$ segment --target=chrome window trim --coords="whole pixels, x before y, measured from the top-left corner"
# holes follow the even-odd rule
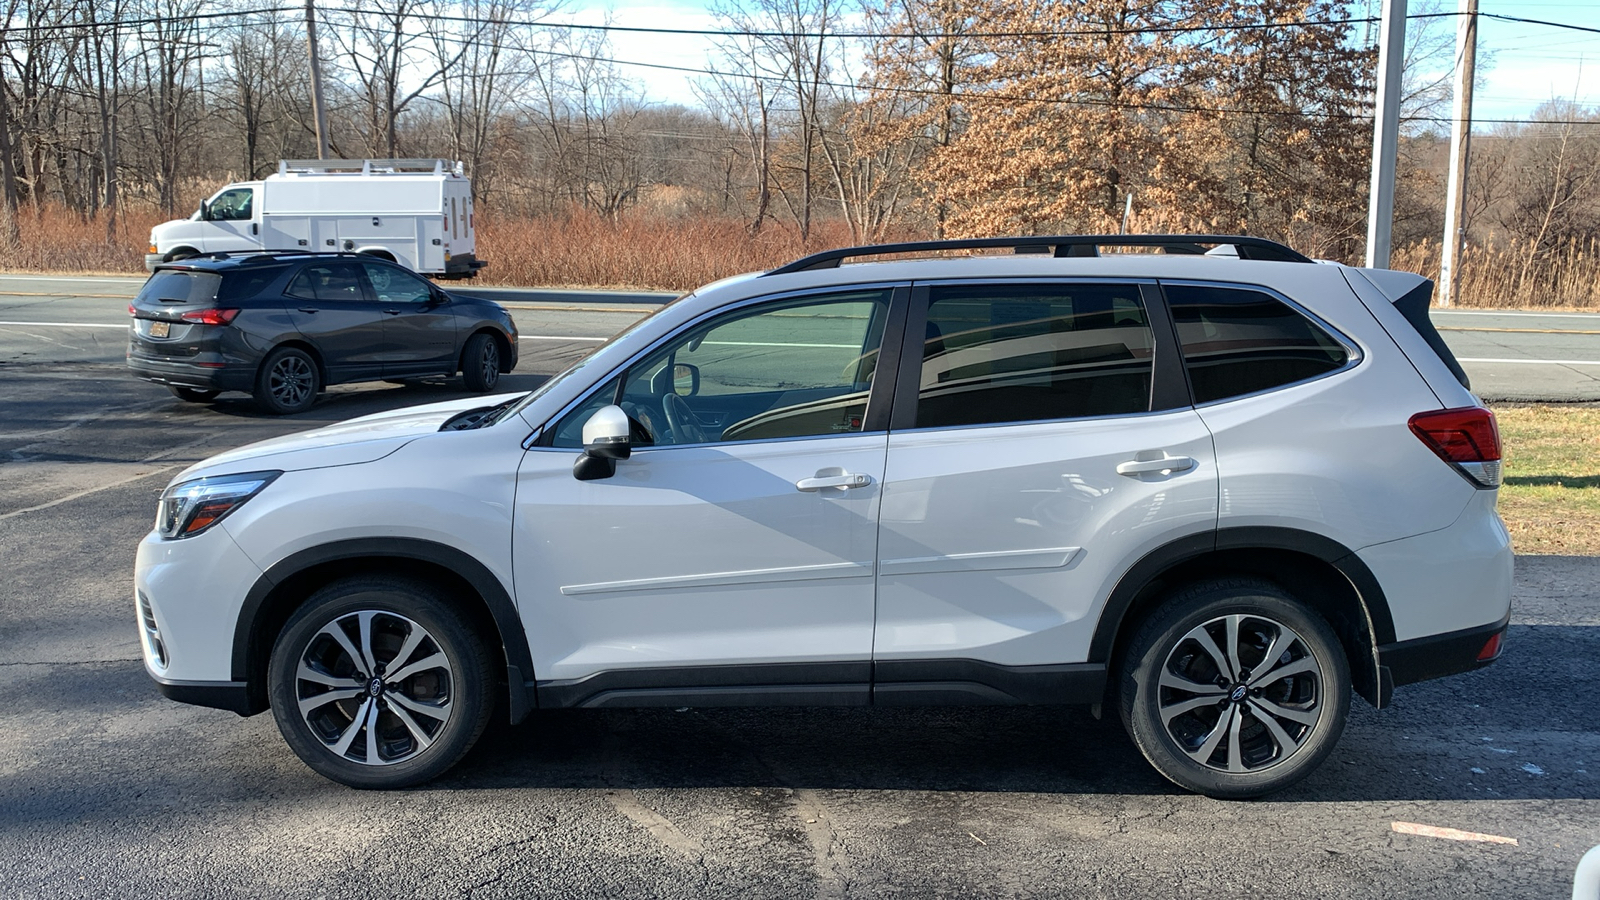
[[[593,381],[579,396],[543,421],[536,430],[541,438],[546,431],[553,433],[557,422],[590,399],[593,393],[615,376],[627,370],[644,357],[709,319],[761,303],[878,290],[889,291],[892,307],[894,290],[911,286],[908,280],[837,285],[791,290],[751,297],[719,306],[693,318],[654,341]],[[695,444],[677,444],[635,448],[635,453],[667,447],[680,448],[763,443],[772,441],[887,433],[883,431],[867,432],[849,432],[832,435],[812,435],[764,440],[706,442]],[[527,449],[581,452],[583,448],[531,447]]]
[[[1243,282],[1190,279],[1157,279],[1157,284],[1163,288],[1163,299],[1176,332],[1178,321],[1172,313],[1172,304],[1165,294],[1165,287],[1169,285],[1245,290],[1267,294],[1309,319],[1345,349],[1347,357],[1344,365],[1315,376],[1251,392],[1193,404],[1194,409],[1204,409],[1319,381],[1340,375],[1355,368],[1364,362],[1367,355],[1360,344],[1313,311],[1279,291],[1268,286]],[[1182,341],[1180,336],[1179,341],[1180,357],[1182,352]],[[1191,384],[1191,400],[1194,393]]]

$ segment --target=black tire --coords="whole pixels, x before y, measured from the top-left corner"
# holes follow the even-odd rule
[[[198,251],[187,248],[179,248],[167,254],[166,261],[173,262],[186,260],[196,258],[201,254]]]
[[[169,391],[177,398],[186,402],[197,403],[204,403],[212,401],[221,393],[217,390],[206,390],[179,386],[169,385]]]
[[[1351,683],[1347,660],[1335,632],[1321,616],[1272,583],[1251,579],[1227,579],[1202,582],[1177,591],[1148,617],[1132,638],[1117,672],[1118,708],[1130,736],[1145,758],[1165,777],[1184,788],[1218,799],[1244,799],[1279,791],[1303,779],[1326,758],[1342,733],[1350,705]]]
[[[442,595],[424,583],[397,577],[371,576],[339,580],[320,589],[289,619],[273,647],[268,674],[269,699],[277,725],[288,745],[309,767],[335,782],[361,789],[396,789],[423,783],[447,771],[469,751],[483,731],[495,706],[495,673],[481,641]],[[369,669],[365,658],[368,653],[379,665]],[[323,703],[314,702],[326,695],[339,695]]]
[[[495,340],[490,334],[481,332],[472,336],[465,345],[462,356],[462,373],[464,385],[468,390],[476,392],[487,392],[492,390],[498,382],[500,374],[500,355],[498,346]]]
[[[258,369],[253,390],[254,399],[261,408],[268,412],[279,415],[295,414],[310,409],[322,387],[320,374],[315,361],[304,351],[291,347],[281,347],[268,354]]]

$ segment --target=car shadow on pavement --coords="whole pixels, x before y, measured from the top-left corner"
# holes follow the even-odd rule
[[[536,713],[519,726],[493,726],[474,752],[437,786],[453,788],[690,788],[764,786],[817,789],[1010,792],[1081,794],[1183,794],[1145,764],[1111,711],[1099,722],[1081,709],[1037,707],[973,707],[936,709],[883,708],[562,710]],[[1355,699],[1344,737],[1326,762],[1304,782],[1271,798],[1291,802],[1443,800],[1600,799],[1600,735],[1594,730],[1600,705],[1587,688],[1594,659],[1600,658],[1600,626],[1518,626],[1511,627],[1506,658],[1485,670],[1398,689],[1394,706],[1381,712]]]

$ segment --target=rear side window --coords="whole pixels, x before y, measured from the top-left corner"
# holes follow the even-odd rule
[[[1142,413],[1150,409],[1154,340],[1137,284],[1044,284],[954,285],[931,288],[916,417],[917,428],[1008,423]]]
[[[175,270],[159,270],[150,277],[137,295],[136,303],[180,302],[186,304],[210,304],[218,295],[219,286],[222,280],[216,273]]]
[[[223,302],[247,299],[255,296],[274,281],[281,272],[281,268],[271,268],[266,270],[240,271],[226,273],[223,277],[216,299]]]
[[[1343,367],[1349,360],[1348,350],[1309,318],[1280,300],[1264,292],[1241,288],[1164,284],[1196,403],[1205,403],[1253,393],[1311,379]]]

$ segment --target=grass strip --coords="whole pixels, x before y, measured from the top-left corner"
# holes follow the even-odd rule
[[[1511,534],[1514,550],[1520,554],[1561,555],[1600,555],[1600,408],[1564,405],[1494,404],[1505,453],[1505,480],[1498,499],[1499,511]]]

